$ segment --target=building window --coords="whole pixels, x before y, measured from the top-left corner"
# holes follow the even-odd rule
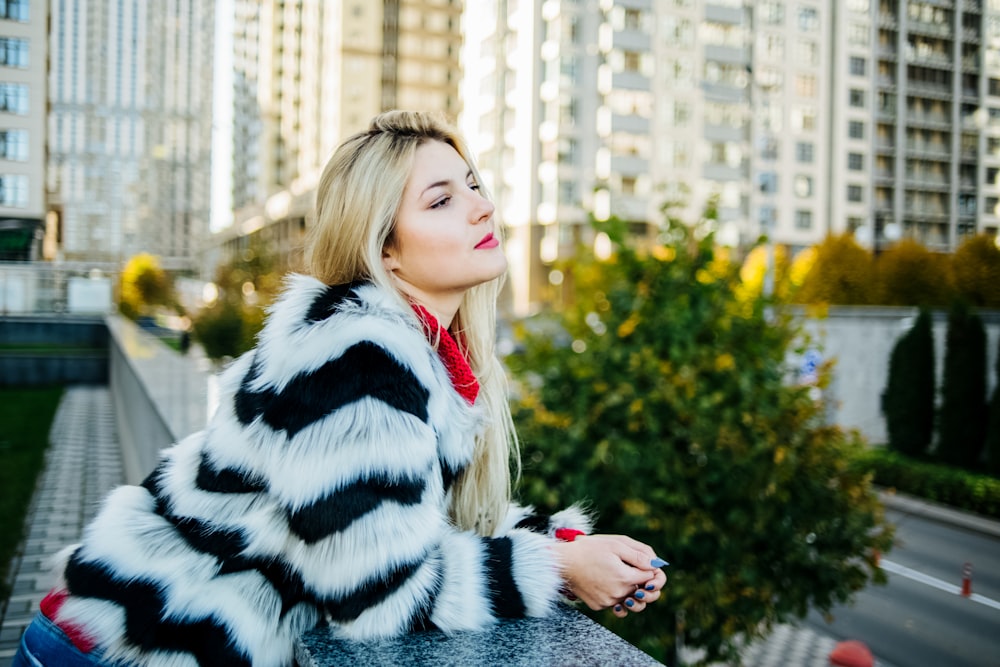
[[[776,227],[777,217],[777,211],[775,207],[768,205],[762,205],[759,210],[759,223],[761,227],[766,229]]]
[[[29,8],[30,10],[30,0],[0,0],[0,19],[4,19],[22,22],[28,22],[30,17]]]
[[[26,208],[28,204],[28,177],[23,175],[0,174],[0,206],[19,208]]]
[[[15,161],[26,161],[28,158],[28,134],[27,130],[10,129],[6,130],[0,130],[0,158]]]
[[[806,39],[799,39],[796,45],[796,56],[799,64],[803,66],[815,66],[819,64],[819,49],[818,45],[815,41]]]
[[[797,130],[804,131],[814,131],[816,128],[816,112],[814,108],[810,107],[798,107],[793,109],[792,118],[793,125]]]
[[[852,23],[848,25],[847,40],[848,44],[859,46],[867,46],[869,43],[869,27],[864,24]]]
[[[849,106],[857,108],[864,108],[865,104],[865,92],[860,89],[849,89]]]
[[[811,75],[806,75],[800,74],[796,76],[795,83],[795,92],[799,97],[808,98],[812,98],[816,96],[816,77]]]
[[[794,191],[797,196],[803,198],[809,197],[813,195],[813,181],[812,177],[804,175],[796,175],[794,183]]]
[[[863,168],[863,154],[853,152],[848,154],[848,158],[847,163],[848,169],[854,171],[861,171]]]
[[[636,72],[640,71],[641,63],[641,57],[639,52],[633,51],[624,51],[623,55],[624,57],[624,63],[623,70],[629,72]]]
[[[866,58],[851,56],[849,60],[849,70],[851,75],[858,76],[865,76],[866,72]]]
[[[863,190],[862,186],[858,185],[847,185],[847,200],[850,202],[863,202]]]
[[[0,83],[0,112],[7,112],[22,115],[27,115],[29,111],[29,88],[27,84],[5,83]]]
[[[864,123],[860,121],[851,120],[848,125],[848,134],[851,139],[863,139],[865,134],[864,129]]]
[[[773,194],[777,192],[778,188],[778,175],[774,172],[764,172],[759,174],[759,192],[766,194]]]
[[[775,0],[758,3],[757,10],[761,20],[766,24],[775,25],[783,23],[784,19],[784,3]]]
[[[25,69],[29,66],[29,49],[27,40],[9,37],[0,37],[0,65],[10,67]]]
[[[798,18],[799,29],[804,32],[811,32],[817,30],[819,25],[818,12],[815,8],[805,7],[807,8],[800,8]]]
[[[621,179],[621,191],[623,195],[632,195],[636,194],[636,184],[637,178],[624,175]]]
[[[799,163],[812,163],[814,160],[814,144],[811,142],[797,142],[796,147],[796,158]]]
[[[795,228],[803,230],[808,230],[812,228],[813,216],[812,211],[806,210],[796,210],[795,215]]]

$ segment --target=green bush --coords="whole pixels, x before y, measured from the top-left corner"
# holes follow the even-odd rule
[[[939,421],[938,445],[935,452],[936,457],[947,464],[968,468],[977,468],[985,442],[987,421],[986,400],[986,334],[981,318],[962,303],[958,302],[949,310]]]
[[[838,235],[831,235],[816,247],[816,253],[813,265],[795,296],[797,302],[809,304],[821,303],[847,305],[869,304],[877,301],[873,277],[873,261],[870,253],[859,245],[849,233]]]
[[[562,314],[522,324],[523,351],[508,359],[521,393],[515,408],[523,455],[522,499],[549,510],[586,497],[599,515],[599,531],[628,534],[651,545],[671,564],[664,597],[644,613],[621,622],[605,613],[596,618],[661,661],[672,657],[676,622],[683,615],[686,644],[706,649],[706,660],[735,659],[741,640],[762,636],[771,625],[843,602],[874,579],[884,580],[872,552],[890,549],[892,536],[866,474],[850,468],[851,453],[864,446],[856,439],[823,421],[823,407],[813,396],[815,388],[787,384],[786,357],[797,333],[774,302],[752,294],[740,300],[737,267],[718,261],[710,237],[669,218],[659,245],[644,254],[624,243],[622,229],[612,222],[605,230],[618,245],[615,256],[602,263],[581,250],[570,267],[575,298]]]
[[[938,464],[912,459],[901,454],[883,449],[870,449],[859,452],[853,463],[859,471],[872,473],[876,484],[921,498],[949,505],[954,508],[1000,519],[1000,479]]]
[[[953,296],[953,288],[948,256],[933,253],[917,241],[910,239],[905,239],[879,255],[876,263],[877,281],[879,286],[877,303],[886,305],[915,306],[945,306]]]
[[[1000,308],[1000,250],[996,245],[995,237],[990,234],[980,234],[968,237],[959,245],[952,257],[952,270],[954,274],[956,288],[960,298],[967,300],[973,306],[989,308]]]
[[[262,315],[255,315],[250,308],[245,307],[241,304],[227,299],[220,299],[214,305],[199,312],[192,322],[194,336],[202,346],[207,357],[214,360],[238,356],[252,348],[255,336],[260,327],[256,322],[262,319]]]
[[[899,339],[891,353],[887,386],[882,396],[882,410],[885,415],[889,438],[889,445],[892,449],[911,456],[920,456],[926,454],[933,440],[935,399],[935,378],[934,347],[931,316],[928,311],[922,309],[914,326]]]

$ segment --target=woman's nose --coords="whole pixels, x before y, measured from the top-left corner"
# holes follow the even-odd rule
[[[478,200],[476,203],[474,222],[478,223],[489,220],[492,216],[495,210],[495,206],[493,202],[486,198],[481,196],[477,196]]]

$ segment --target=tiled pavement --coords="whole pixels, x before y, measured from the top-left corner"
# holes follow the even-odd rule
[[[86,522],[93,516],[102,497],[124,479],[110,393],[107,387],[78,386],[68,388],[55,417],[45,469],[35,493],[27,520],[30,527],[21,554],[13,561],[10,573],[14,590],[6,609],[0,611],[0,667],[9,667],[21,633],[30,621],[53,581],[46,572],[46,561],[64,547],[77,541]],[[748,646],[743,655],[743,666],[748,667],[792,666],[797,667],[826,667],[836,640],[807,628],[785,625],[777,628],[768,639]]]
[[[78,540],[84,526],[95,513],[100,500],[109,490],[123,481],[121,456],[116,433],[109,389],[105,386],[68,387],[53,422],[46,462],[27,517],[28,530],[22,551],[11,564],[12,595],[2,614],[0,629],[0,667],[9,667],[22,631],[29,624],[52,581],[45,563],[64,547]]]

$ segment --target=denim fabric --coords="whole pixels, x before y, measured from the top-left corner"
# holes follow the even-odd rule
[[[23,633],[18,650],[14,657],[11,667],[108,667],[109,663],[104,662],[99,651],[86,654],[77,649],[70,640],[50,619],[39,613]]]

